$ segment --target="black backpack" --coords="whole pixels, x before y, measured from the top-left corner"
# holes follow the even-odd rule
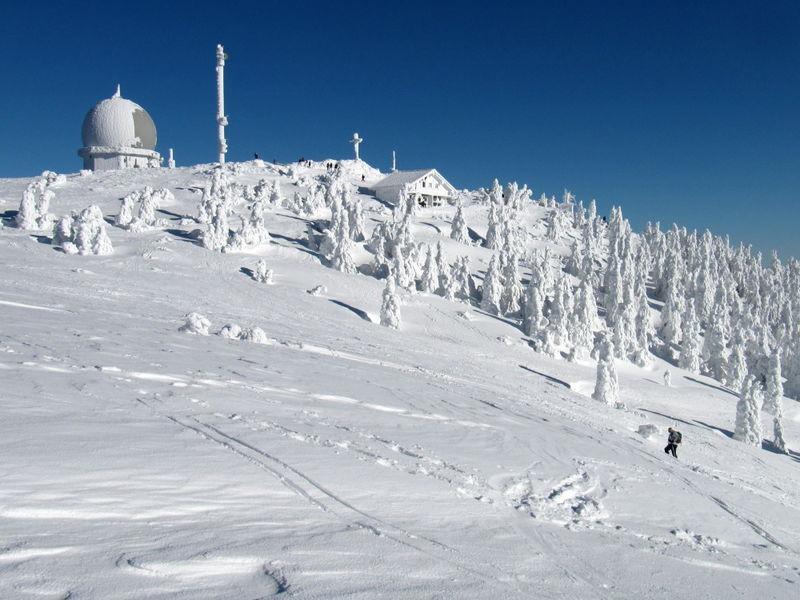
[[[674,431],[675,435],[675,444],[680,444],[682,441],[682,434],[678,431]]]

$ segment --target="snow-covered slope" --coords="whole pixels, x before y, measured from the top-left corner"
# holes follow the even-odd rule
[[[737,398],[716,381],[672,367],[672,388],[662,385],[665,363],[655,358],[644,368],[617,362],[624,411],[593,401],[595,362],[589,359],[572,362],[534,352],[517,325],[468,305],[428,294],[403,294],[401,331],[378,325],[383,281],[361,274],[345,274],[327,267],[306,243],[306,219],[279,207],[265,215],[272,243],[240,253],[209,252],[198,243],[194,218],[209,166],[193,168],[96,173],[54,184],[50,211],[60,216],[96,203],[108,219],[117,214],[122,196],[147,186],[169,188],[175,203],[160,208],[166,226],[138,233],[107,226],[115,251],[109,256],[68,255],[51,247],[48,233],[14,229],[13,218],[28,180],[0,180],[0,332],[0,598],[263,598],[280,594],[301,598],[795,598],[800,580],[800,456],[793,451],[800,436],[800,410],[794,400],[784,402],[784,426],[789,456],[731,440]],[[473,272],[482,277],[492,253],[448,238],[454,207],[419,212],[411,222],[415,240],[442,244],[449,258],[469,253]],[[324,162],[294,169],[293,180],[270,165],[247,162],[233,178],[247,184],[278,177],[284,196],[324,172]],[[226,323],[265,330],[265,344],[234,340],[215,335]],[[190,311],[204,314],[212,323],[209,337],[178,331]],[[389,218],[390,210],[362,191],[368,229]],[[667,425],[677,425],[685,437],[677,461],[663,454]],[[261,257],[274,271],[274,286],[256,282],[249,275]],[[484,234],[486,206],[465,208],[468,227]],[[544,237],[544,209],[533,206],[524,214],[530,229]],[[358,245],[356,264],[368,263],[372,255]],[[648,423],[660,429],[649,438],[638,432]]]

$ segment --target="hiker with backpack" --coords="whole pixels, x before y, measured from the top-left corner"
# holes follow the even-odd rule
[[[668,431],[669,432],[668,439],[668,443],[664,450],[664,452],[668,454],[671,453],[675,459],[677,456],[677,446],[681,443],[682,439],[682,434],[678,431],[669,426]]]

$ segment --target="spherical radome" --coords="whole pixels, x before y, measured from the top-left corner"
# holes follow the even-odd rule
[[[157,135],[155,126],[151,117],[140,105],[120,96],[118,91],[113,97],[99,101],[87,114],[82,125],[82,140],[85,147],[95,146],[112,147],[130,147],[154,150],[157,142]]]

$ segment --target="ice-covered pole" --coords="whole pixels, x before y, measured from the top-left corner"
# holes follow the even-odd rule
[[[225,137],[225,127],[228,123],[224,108],[224,68],[226,56],[222,45],[218,44],[216,50],[217,99],[218,99],[217,113],[219,164],[225,165],[225,155],[227,151],[227,143]]]
[[[392,152],[392,172],[394,172],[397,170],[396,167],[396,154],[394,150]]]
[[[167,164],[169,169],[174,169],[175,167],[175,162],[174,158],[173,149],[169,148],[168,160]]]

